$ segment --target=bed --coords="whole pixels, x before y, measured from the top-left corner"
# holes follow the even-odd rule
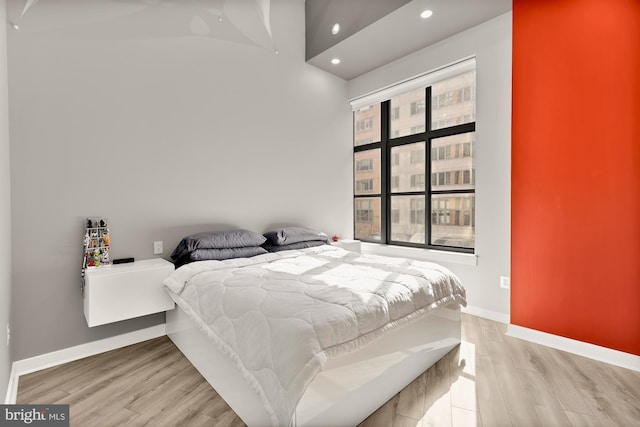
[[[355,426],[437,361],[460,342],[460,306],[466,304],[464,288],[449,270],[436,264],[356,253],[328,245],[219,261],[199,261],[179,267],[165,283],[168,292],[177,304],[177,309],[167,312],[167,335],[248,426]]]

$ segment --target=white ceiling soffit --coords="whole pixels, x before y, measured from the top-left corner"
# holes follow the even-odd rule
[[[511,10],[512,0],[413,0],[359,31],[311,58],[307,62],[346,80],[350,80],[374,69],[498,16]],[[433,11],[433,16],[425,20],[420,18],[420,13],[427,9]],[[331,63],[332,58],[339,58],[340,62],[337,66]]]

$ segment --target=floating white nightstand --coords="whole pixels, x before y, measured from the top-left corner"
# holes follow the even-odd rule
[[[85,272],[84,303],[84,313],[89,327],[100,325],[174,309],[176,305],[163,288],[163,280],[173,273],[175,267],[172,263],[163,259],[156,259],[142,260],[131,263],[89,268]]]
[[[331,245],[343,248],[344,249],[349,251],[360,252],[361,250],[361,243],[359,240],[347,239],[341,239],[337,242],[330,242]]]

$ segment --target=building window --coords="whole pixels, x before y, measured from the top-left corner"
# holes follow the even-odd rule
[[[419,125],[417,126],[412,126],[410,129],[410,134],[414,134],[424,132],[424,125]]]
[[[369,224],[373,222],[373,211],[372,204],[371,200],[358,200],[356,204],[356,222],[365,223]]]
[[[415,115],[420,115],[424,114],[425,111],[424,106],[424,100],[418,100],[420,101],[413,102],[411,103],[410,108],[410,113],[412,116]],[[399,109],[397,106],[396,109],[397,107],[399,111]]]
[[[400,177],[397,175],[391,177],[391,186],[392,190],[396,190],[399,189],[400,185]]]
[[[363,193],[369,193],[373,191],[373,179],[368,179],[364,180],[360,180],[356,181],[356,192]]]
[[[425,175],[423,174],[412,174],[410,180],[411,178],[411,187],[416,188],[424,188],[425,184]]]
[[[424,224],[425,220],[424,215],[425,217],[425,206],[424,199],[419,198],[415,199],[410,199],[410,224]]]
[[[423,164],[425,159],[424,154],[425,156],[424,149],[415,149],[417,150],[412,150],[410,154],[410,164]]]
[[[360,172],[369,171],[373,169],[373,159],[368,158],[370,159],[362,159],[357,161],[356,164],[356,172]]]
[[[396,166],[400,164],[400,158],[399,153],[393,153],[392,158],[392,165]]]
[[[470,157],[471,155],[471,143],[464,143],[463,146],[463,157]]]
[[[392,209],[391,212],[391,222],[396,224],[400,222],[400,210],[398,209]]]
[[[354,234],[357,239],[388,244],[470,252],[475,250],[475,65],[474,61],[472,66],[448,75],[442,80],[432,81],[423,88],[396,93],[386,99],[354,111],[354,132],[377,130],[369,143],[364,143],[354,135],[355,178],[354,199]],[[366,111],[368,123],[358,125]]]

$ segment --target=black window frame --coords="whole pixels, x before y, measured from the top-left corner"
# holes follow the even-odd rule
[[[354,195],[354,209],[358,198],[380,198],[380,211],[381,219],[379,240],[369,239],[361,239],[362,241],[382,244],[465,253],[475,253],[475,243],[473,248],[446,245],[432,243],[432,196],[442,194],[475,194],[475,180],[471,181],[473,189],[456,189],[440,190],[429,185],[430,181],[425,179],[425,186],[424,191],[392,191],[391,184],[391,168],[393,161],[391,155],[391,148],[425,141],[425,177],[432,177],[432,143],[434,139],[476,132],[476,121],[432,129],[432,108],[424,108],[425,120],[424,132],[392,138],[389,134],[391,118],[391,100],[381,101],[380,116],[380,141],[354,146],[354,153],[371,150],[379,148],[381,158],[380,169],[380,193]],[[425,243],[420,243],[392,240],[391,235],[392,217],[391,200],[392,196],[416,196],[424,196],[425,204],[424,214],[425,236]],[[433,106],[432,87],[428,85],[425,89],[425,105]],[[354,211],[354,233],[356,229],[356,216]]]

